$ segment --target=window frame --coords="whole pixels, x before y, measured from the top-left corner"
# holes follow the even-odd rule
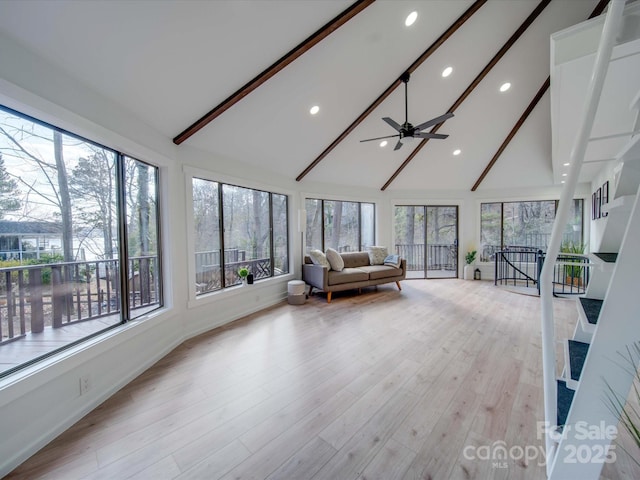
[[[484,264],[489,264],[493,263],[494,259],[483,260],[482,253],[483,246],[482,241],[482,209],[483,205],[500,204],[500,249],[505,249],[504,240],[504,204],[515,203],[550,202],[554,202],[554,221],[557,214],[559,203],[559,199],[551,199],[544,197],[545,198],[523,199],[491,200],[482,201],[478,202],[478,221],[477,232],[479,256],[478,261]],[[572,202],[578,200],[582,202],[580,224],[581,228],[580,232],[582,244],[586,246],[586,240],[589,232],[585,223],[585,207],[587,200],[582,196],[577,196],[572,199]]]
[[[0,379],[6,377],[75,347],[86,343],[101,335],[139,321],[155,316],[168,306],[164,296],[167,289],[167,283],[163,249],[162,207],[164,203],[162,166],[140,159],[139,155],[127,152],[124,148],[116,149],[54,124],[57,119],[43,120],[0,102],[0,111],[20,118],[51,131],[114,154],[115,179],[115,193],[117,217],[117,224],[115,230],[118,236],[117,257],[113,258],[120,263],[118,283],[120,291],[119,314],[118,321],[99,330],[87,334],[81,338],[69,342],[42,355],[32,358],[21,364],[0,372]],[[127,159],[149,166],[155,170],[154,186],[155,190],[155,206],[154,211],[156,226],[157,259],[158,279],[157,305],[151,310],[146,311],[137,316],[132,316],[132,309],[130,303],[129,267],[128,242],[127,208],[126,197],[127,193],[126,170]]]
[[[218,183],[219,218],[221,237],[224,237],[224,226],[222,196],[223,185],[269,193],[269,209],[272,258],[271,265],[272,274],[255,282],[253,287],[258,288],[276,282],[288,281],[294,277],[292,252],[293,238],[291,219],[291,212],[294,193],[283,189],[242,179],[193,166],[185,165],[183,169],[185,185],[186,201],[187,249],[188,299],[187,308],[195,308],[211,301],[215,301],[228,296],[234,296],[243,292],[241,285],[235,284],[198,294],[196,290],[196,284],[193,280],[196,274],[195,247],[195,231],[193,191],[193,178]],[[287,250],[288,272],[278,275],[273,275],[274,267],[273,256],[275,249],[273,242],[273,195],[280,195],[286,197],[287,239]],[[220,248],[224,250],[224,238],[220,238]]]
[[[364,248],[362,242],[363,215],[362,204],[373,205],[373,211],[372,215],[373,221],[371,226],[372,230],[373,245],[375,245],[376,239],[377,215],[377,203],[370,201],[351,200],[332,198],[320,198],[313,196],[306,196],[304,199],[304,207],[306,213],[307,201],[320,201],[320,210],[322,213],[322,219],[320,222],[320,229],[321,249],[323,252],[327,249],[325,238],[325,202],[334,202],[353,203],[357,204],[358,230],[358,248],[361,252]],[[305,255],[307,255],[309,251],[305,240],[305,243],[302,247]],[[307,220],[305,215],[305,236],[306,237]]]

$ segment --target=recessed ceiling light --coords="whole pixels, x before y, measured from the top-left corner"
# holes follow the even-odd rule
[[[448,77],[452,72],[453,68],[450,66],[449,66],[445,68],[442,73],[442,77]]]
[[[562,176],[565,177],[567,176],[567,173],[563,173]]]
[[[387,140],[384,140],[380,143],[380,147],[384,147],[388,144]]]
[[[416,20],[418,15],[417,11],[413,11],[406,17],[405,24],[407,27],[412,25]]]
[[[320,108],[318,108],[320,107],[316,105],[310,108],[310,114],[314,115],[318,113]]]
[[[453,155],[455,156],[460,155],[461,151],[460,149],[457,149],[453,151]]]
[[[510,89],[511,85],[508,81],[500,86],[500,92],[505,92]]]
[[[563,180],[560,182],[563,184],[566,182]]]
[[[570,164],[571,163],[567,162],[562,165],[564,166],[569,166]]]

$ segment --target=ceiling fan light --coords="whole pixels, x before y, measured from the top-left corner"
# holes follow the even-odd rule
[[[453,69],[450,65],[443,70],[443,71],[441,75],[446,78],[447,77],[452,73]]]
[[[412,25],[416,20],[418,15],[417,11],[413,11],[407,16],[405,20],[405,24],[407,27]]]

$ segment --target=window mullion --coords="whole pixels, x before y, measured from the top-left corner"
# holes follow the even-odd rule
[[[220,275],[220,288],[224,289],[226,285],[226,276],[225,253],[224,230],[224,216],[223,193],[223,184],[218,182],[218,217],[219,223],[220,257],[220,266],[221,270]]]
[[[118,232],[119,236],[118,249],[120,267],[119,272],[121,321],[123,323],[127,322],[130,318],[130,311],[129,298],[130,294],[128,281],[129,275],[128,236],[126,203],[125,158],[124,154],[118,153],[116,157],[116,168],[118,223]]]
[[[269,212],[269,223],[270,245],[270,275],[272,278],[275,274],[275,262],[274,241],[274,237],[273,206],[273,194],[269,191],[269,200],[268,204]]]

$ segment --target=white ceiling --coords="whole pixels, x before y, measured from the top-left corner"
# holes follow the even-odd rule
[[[350,5],[349,1],[336,0],[152,1],[22,1],[0,0],[0,32],[34,53],[58,65],[62,70],[171,139]],[[265,168],[293,180],[472,4],[472,0],[378,0],[183,144]],[[549,74],[549,35],[587,19],[598,0],[554,0],[438,132],[451,135],[445,140],[430,140],[388,189],[470,189]],[[409,84],[409,122],[419,124],[446,111],[540,2],[536,0],[490,0],[414,73]],[[361,139],[396,133],[380,117],[389,116],[402,123],[404,119],[403,87],[399,88],[302,180],[380,189],[419,142],[415,141],[394,152],[392,142],[384,149],[377,142],[359,143]],[[479,188],[552,186],[550,107],[547,93]],[[418,20],[409,29],[403,25],[407,13],[418,10]],[[498,87],[508,80],[513,86],[507,93],[498,93]],[[315,103],[321,107],[319,115],[311,116],[307,110]],[[444,80],[440,72],[450,64],[454,73]],[[451,155],[456,147],[463,151],[457,158]]]
[[[638,108],[631,105],[637,101],[640,90],[640,1],[626,8],[622,31],[617,35],[618,43],[613,49],[592,129],[590,133],[580,178],[582,182],[590,181],[606,163],[615,161],[617,156],[630,140],[634,131],[638,128]],[[554,35],[552,49],[555,53],[552,62],[552,97],[554,105],[552,121],[553,150],[552,154],[555,182],[560,181],[562,174],[569,170],[563,165],[570,162],[570,155],[578,132],[584,109],[584,100],[587,95],[598,44],[602,29],[602,19],[594,19],[579,26]]]

